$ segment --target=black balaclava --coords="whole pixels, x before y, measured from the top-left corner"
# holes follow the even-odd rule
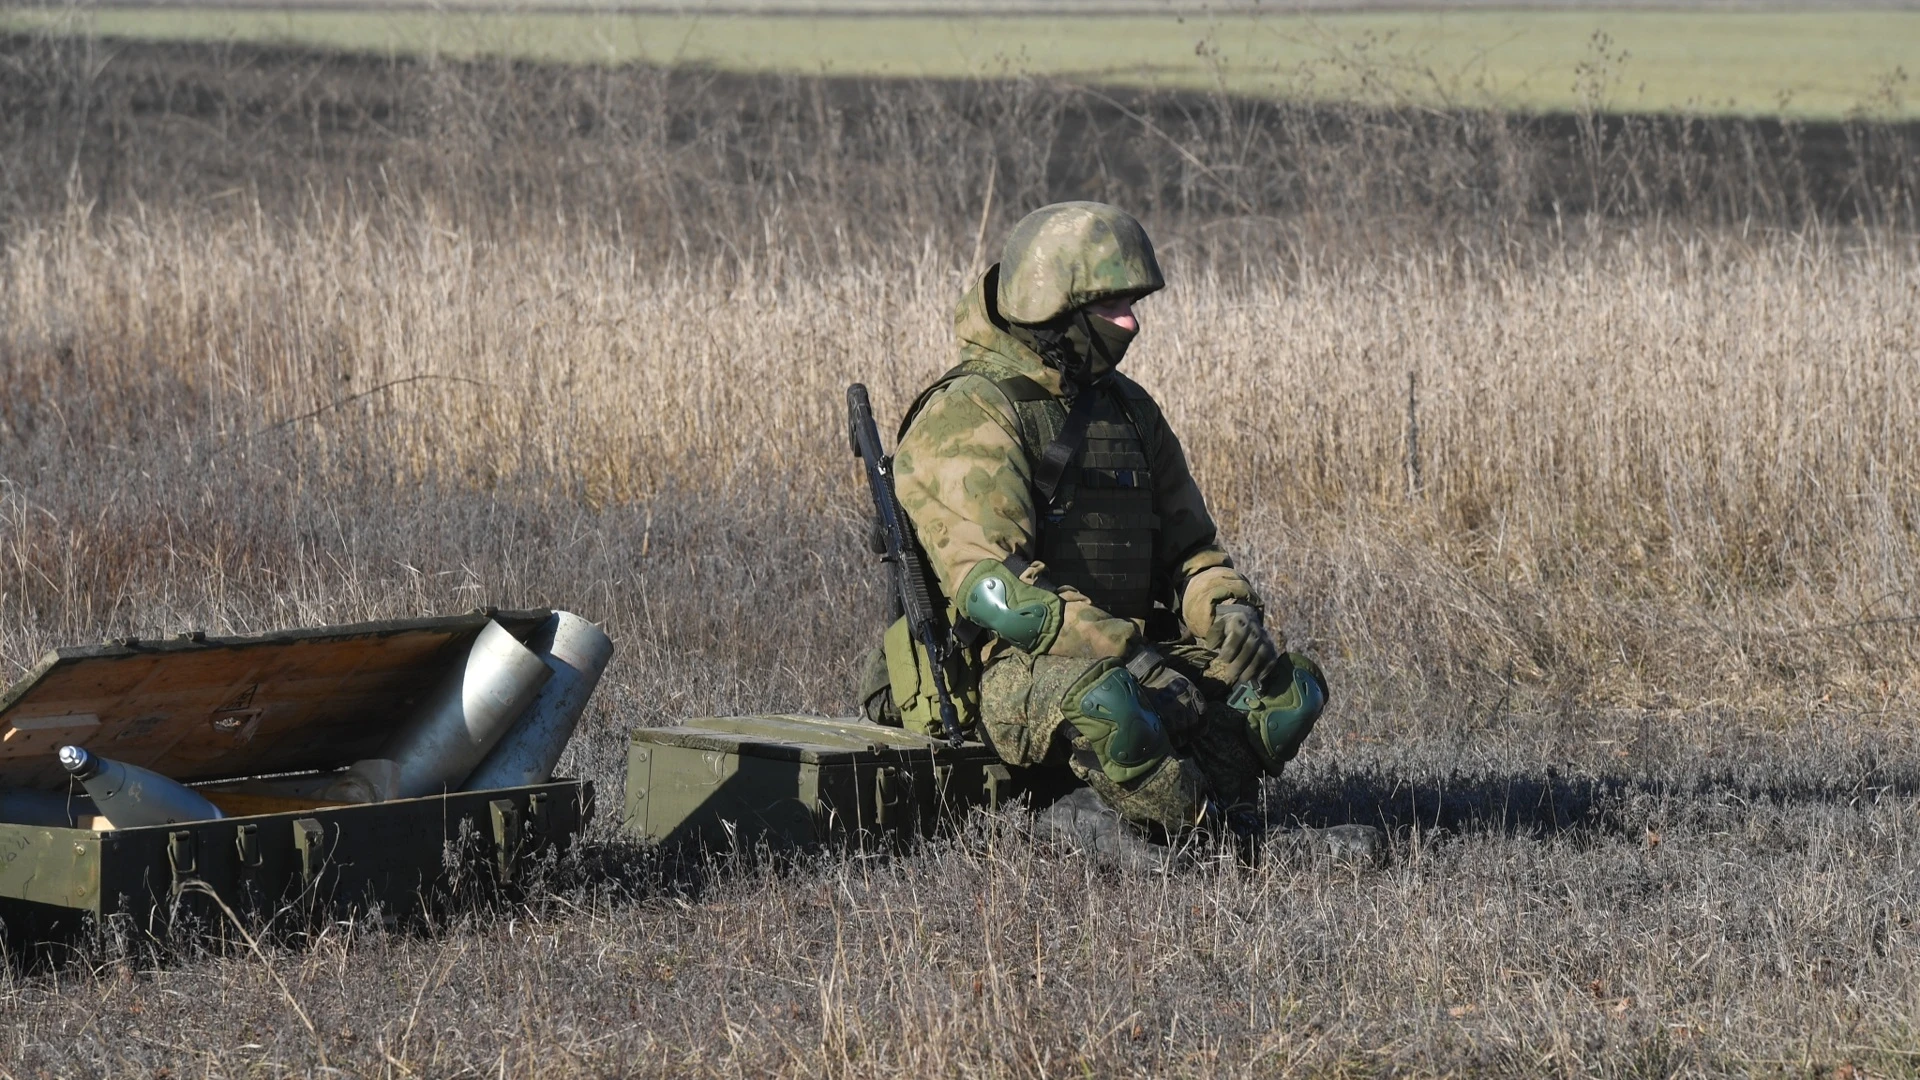
[[[1038,354],[1046,365],[1059,370],[1074,386],[1099,386],[1121,362],[1137,331],[1125,329],[1112,321],[1089,313],[1082,307],[1047,323],[1029,325],[1008,321],[1007,328],[1011,335]]]

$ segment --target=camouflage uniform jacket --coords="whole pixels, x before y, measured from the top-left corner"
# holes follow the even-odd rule
[[[949,598],[976,563],[1040,550],[1032,478],[1042,447],[1025,447],[1012,405],[993,377],[969,372],[935,389],[913,416],[894,457],[896,491]],[[1123,383],[1135,405],[1134,421],[1150,455],[1154,511],[1158,520],[1153,556],[1155,576],[1175,586],[1179,614],[1192,634],[1204,638],[1212,624],[1214,605],[1231,598],[1259,605],[1255,593],[1216,541],[1216,527],[1188,468],[1180,443],[1156,406],[1130,383]],[[961,362],[1026,378],[1059,398],[1063,377],[997,323],[986,296],[991,273],[964,295],[954,315]],[[1124,656],[1143,640],[1144,624],[1103,611],[1077,589],[1062,587],[1066,618],[1049,655],[1092,658]]]

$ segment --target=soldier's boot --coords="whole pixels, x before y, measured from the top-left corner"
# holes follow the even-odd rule
[[[1324,828],[1273,829],[1265,838],[1262,845],[1268,855],[1326,857],[1337,863],[1362,868],[1377,868],[1386,866],[1390,860],[1390,849],[1384,833],[1378,828],[1361,824],[1343,824]]]
[[[1036,838],[1068,851],[1081,853],[1097,864],[1133,873],[1165,872],[1171,864],[1171,853],[1167,848],[1153,843],[1135,826],[1106,804],[1091,787],[1077,788],[1038,813],[1035,824]]]
[[[1184,750],[1204,776],[1211,797],[1207,817],[1239,837],[1265,832],[1265,824],[1261,814],[1262,778],[1266,772],[1250,743],[1251,734],[1245,714],[1217,702],[1209,703],[1197,728],[1188,736]]]
[[[1209,736],[1198,740],[1190,747],[1214,791],[1202,824],[1222,841],[1231,842],[1248,863],[1258,862],[1269,847],[1278,852],[1327,856],[1338,862],[1364,866],[1385,866],[1390,851],[1384,833],[1376,828],[1358,823],[1322,828],[1288,827],[1268,815],[1260,789],[1259,774],[1277,775],[1278,770],[1263,770],[1248,752],[1244,717],[1228,710],[1229,722],[1209,725]]]

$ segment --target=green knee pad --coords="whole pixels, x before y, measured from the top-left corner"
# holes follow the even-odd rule
[[[1315,663],[1303,654],[1289,653],[1285,664],[1279,665],[1269,677],[1263,690],[1250,683],[1241,683],[1227,703],[1233,708],[1246,714],[1251,744],[1263,767],[1271,774],[1278,776],[1285,764],[1293,759],[1324,709],[1328,697],[1324,677]]]
[[[1150,773],[1171,754],[1171,744],[1156,712],[1146,702],[1146,698],[1136,678],[1115,660],[1106,660],[1093,665],[1064,695],[1061,705],[1065,718],[1087,742],[1100,763],[1102,773],[1115,784],[1126,784]]]

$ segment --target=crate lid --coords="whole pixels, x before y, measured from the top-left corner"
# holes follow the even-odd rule
[[[671,727],[635,729],[632,741],[731,753],[743,756],[821,764],[846,763],[869,760],[889,761],[932,756],[944,762],[997,759],[990,749],[976,742],[955,747],[942,740],[904,729],[878,725],[858,718],[835,718],[789,714],[766,714],[693,718]]]
[[[232,637],[190,635],[164,640],[125,639],[100,645],[58,649],[44,656],[27,675],[0,693],[0,787],[64,789],[69,780],[54,756],[58,746],[70,743],[189,782],[338,767],[375,753],[421,695],[461,658],[490,618],[522,640],[550,615],[548,611],[476,611],[465,615],[332,626]]]

